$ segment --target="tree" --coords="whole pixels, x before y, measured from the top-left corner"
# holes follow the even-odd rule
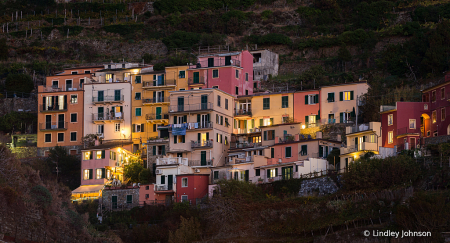
[[[56,166],[58,166],[59,173],[58,176],[60,181],[62,182],[72,190],[79,186],[80,182],[81,166],[81,162],[76,156],[68,154],[67,150],[65,148],[58,146],[50,149],[49,154],[47,161],[49,164],[50,168],[54,168],[56,171]]]
[[[142,57],[142,58],[144,61],[144,63],[149,64],[153,59],[153,55],[148,53],[145,53]]]
[[[340,149],[336,148],[330,152],[330,153],[327,158],[328,163],[335,166],[335,168],[339,168],[340,160],[340,156],[339,158],[340,153]]]
[[[29,113],[15,112],[11,112],[1,117],[0,118],[0,131],[2,131],[6,133],[12,133],[16,131],[26,132],[28,124],[32,124],[36,125],[37,121],[37,116]]]
[[[149,169],[142,169],[140,173],[139,174],[139,182],[143,184],[147,184],[151,183],[155,181],[153,175],[152,171]]]
[[[30,93],[34,88],[34,84],[32,79],[30,75],[24,74],[9,74],[6,79],[5,83],[5,87],[7,91],[21,92],[26,93]]]
[[[135,162],[125,166],[124,171],[124,177],[133,183],[137,183],[140,182],[140,174],[144,169],[144,167],[139,162]]]
[[[185,243],[196,242],[201,239],[200,238],[201,232],[201,227],[200,222],[196,219],[198,218],[191,217],[190,219],[186,219],[182,216],[180,216],[181,220],[181,223],[179,229],[178,229],[174,232],[170,232],[169,237],[169,243]]]
[[[6,40],[7,39],[3,38],[1,39],[0,40],[0,60],[7,60],[8,58],[8,47],[6,41]]]

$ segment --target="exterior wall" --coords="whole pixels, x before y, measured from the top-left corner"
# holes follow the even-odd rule
[[[154,184],[149,184],[147,185],[140,185],[139,192],[139,202],[141,205],[145,203],[146,204],[150,204],[154,203],[155,199]],[[147,194],[148,196],[148,197],[146,196]]]
[[[97,125],[103,124],[104,128],[103,139],[106,140],[127,139],[131,139],[131,126],[132,122],[131,117],[131,113],[135,111],[132,110],[131,95],[131,83],[127,82],[118,82],[116,83],[91,83],[85,85],[84,115],[84,135],[93,134],[97,134]],[[111,112],[113,107],[117,107],[118,105],[123,107],[122,115],[124,120],[106,120],[103,122],[99,121],[93,122],[93,114],[98,114],[98,107],[103,107],[105,116]],[[105,92],[104,96],[114,96],[114,90],[121,90],[121,94],[124,98],[123,102],[106,102],[102,104],[93,104],[93,97],[97,97],[99,89]],[[120,123],[120,131],[116,131],[115,126],[116,123]]]
[[[254,75],[253,80],[259,80],[257,81],[267,80],[269,75],[276,76],[278,75],[279,63],[279,55],[273,52],[266,50],[262,50],[258,51],[251,51],[251,55],[255,56],[255,54],[260,54],[261,56],[261,60],[254,58],[253,63],[253,67]]]
[[[277,141],[276,139],[278,137],[282,139],[284,138],[284,132],[285,130],[288,135],[296,136],[295,135],[300,133],[301,129],[301,124],[297,123],[288,123],[286,124],[260,127],[261,129],[261,136],[262,146],[269,146],[273,145],[278,142]],[[275,134],[275,136],[274,134],[275,139],[271,140],[269,139],[271,138],[267,137],[268,140],[264,140],[264,132],[269,131],[274,129]],[[276,122],[273,123],[277,124]]]
[[[102,193],[102,204],[108,209],[116,209],[112,203],[112,196],[117,196],[117,206],[116,204],[117,209],[127,208],[130,209],[134,207],[139,206],[140,191],[140,187],[133,187],[135,188],[119,189],[104,189]],[[132,201],[131,203],[127,203],[127,195],[132,195]]]
[[[279,124],[283,123],[282,121],[283,117],[289,117],[292,121],[294,116],[293,111],[294,104],[293,93],[283,93],[281,94],[273,94],[253,96],[252,99],[252,119],[255,119],[255,127],[260,127],[260,119],[268,119],[273,118],[273,124]],[[263,109],[263,102],[264,98],[270,98],[270,109]],[[282,97],[288,96],[288,107],[282,109]]]
[[[88,74],[85,72],[90,72],[91,74],[98,70],[103,69],[103,66],[85,66],[87,67],[82,67],[70,68],[66,69],[57,75],[70,75],[73,73],[71,72],[76,72],[79,74]]]
[[[308,95],[319,95],[319,98],[320,96],[320,91],[318,90],[310,90],[306,91],[298,91],[293,94],[294,101],[293,104],[294,121],[296,122],[300,122],[305,125],[305,116],[317,115],[321,115],[321,118],[326,119],[328,119],[328,114],[322,113],[324,114],[319,114],[320,110],[320,102],[313,104],[305,104],[305,96]]]
[[[438,136],[445,135],[450,135],[450,76],[448,73],[445,77],[446,83],[437,86],[426,90],[423,93],[423,102],[428,97],[427,102],[429,105],[428,115],[432,118],[432,112],[436,110],[436,122],[431,121],[429,130],[427,129],[426,131],[430,131],[430,136],[423,136],[426,137],[431,137],[437,131]],[[445,111],[445,117],[441,117],[441,111],[443,108]],[[433,93],[435,93],[435,100],[431,98]]]
[[[175,66],[171,67],[166,67],[165,70],[167,80],[175,80],[177,85],[176,90],[188,90],[188,70],[189,66]],[[184,70],[185,74],[184,78],[180,76],[180,72]]]
[[[181,202],[181,195],[187,195],[189,201],[192,205],[196,205],[196,199],[200,199],[204,197],[204,196],[208,194],[209,176],[208,174],[199,174],[195,175],[177,175],[177,188],[176,201]],[[183,187],[182,182],[183,178],[187,178],[187,187]]]
[[[321,123],[326,125],[328,122],[328,114],[334,114],[335,120],[336,118],[336,123],[340,123],[340,113],[351,113],[356,107],[357,98],[363,94],[367,93],[369,86],[366,82],[361,82],[357,83],[352,83],[329,86],[321,87],[320,95]],[[353,100],[344,101],[340,101],[340,92],[344,92],[347,91],[353,91]],[[328,93],[334,93],[334,102],[327,102]],[[327,117],[324,116],[327,114]]]

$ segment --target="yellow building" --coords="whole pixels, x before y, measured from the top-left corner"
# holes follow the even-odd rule
[[[156,71],[142,72],[133,76],[132,101],[132,128],[133,152],[140,151],[142,157],[145,161],[149,155],[148,163],[154,163],[157,156],[153,151],[147,151],[147,145],[158,145],[163,146],[168,144],[168,129],[158,129],[158,127],[166,127],[169,123],[169,91],[183,90],[187,89],[187,72],[188,66],[177,66],[175,67],[166,67],[165,71]]]

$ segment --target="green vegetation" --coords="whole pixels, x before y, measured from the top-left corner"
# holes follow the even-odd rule
[[[7,60],[8,58],[8,47],[6,41],[6,40],[7,39],[3,38],[1,39],[0,40],[0,60]]]
[[[56,168],[57,165],[59,171],[58,176],[58,180],[68,187],[72,190],[76,189],[81,183],[80,177],[81,167],[80,159],[76,156],[68,154],[67,149],[59,146],[50,149],[49,152],[50,152],[46,162],[50,168]]]
[[[39,185],[32,187],[30,193],[32,197],[35,201],[42,209],[46,209],[51,204],[52,200],[52,196],[51,194],[46,187]]]
[[[6,78],[5,85],[5,90],[11,92],[17,92],[30,93],[34,88],[34,84],[31,77],[29,75],[25,74],[14,74],[10,73]]]
[[[153,179],[152,173],[149,169],[145,169],[140,162],[134,162],[127,165],[125,166],[124,171],[124,176],[129,183],[140,183],[147,184],[153,182],[154,182],[154,177]]]
[[[23,133],[28,132],[29,126],[33,126],[32,125],[36,126],[37,122],[37,117],[36,115],[31,113],[17,112],[13,111],[13,112],[8,113],[0,117],[0,131],[12,134],[13,132],[17,132],[19,131]]]

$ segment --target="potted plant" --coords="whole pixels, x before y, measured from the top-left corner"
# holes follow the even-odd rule
[[[260,185],[263,181],[263,179],[262,178],[258,178],[258,182]]]

